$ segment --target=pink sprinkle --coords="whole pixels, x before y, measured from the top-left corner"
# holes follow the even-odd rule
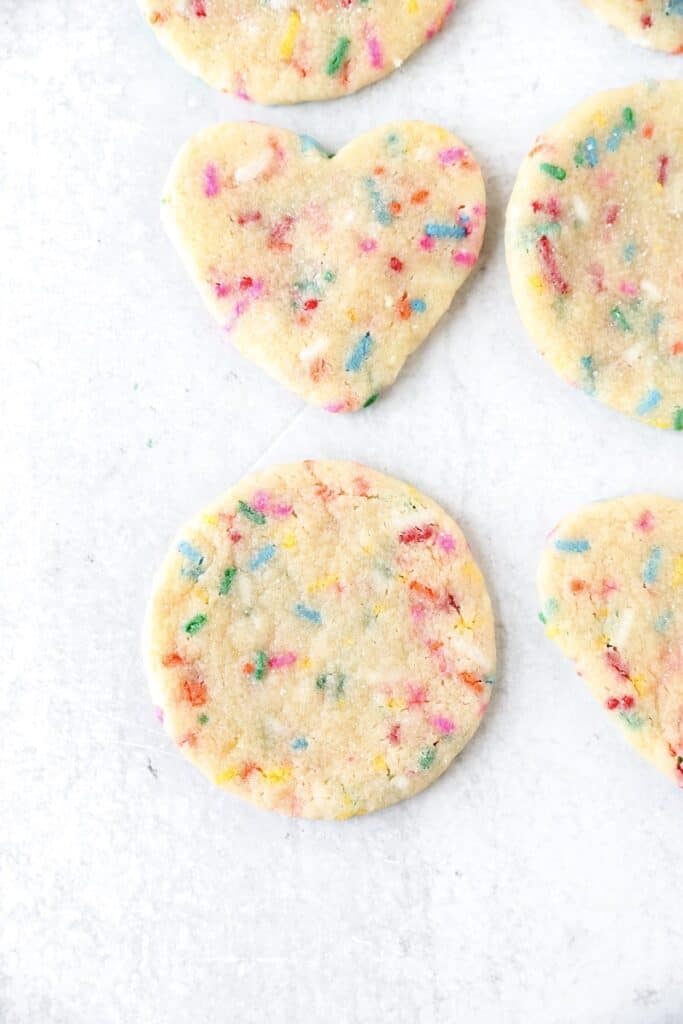
[[[214,289],[216,294],[218,298],[223,298],[231,294],[233,290],[232,285],[221,282],[216,282],[214,285]]]
[[[637,296],[637,286],[630,282],[622,281],[619,287],[622,294],[629,296]]]
[[[465,148],[450,148],[438,153],[439,159],[442,165],[449,165],[461,161],[466,153]]]
[[[235,86],[234,95],[238,98],[244,101],[250,102],[250,97],[247,92],[244,77],[240,72],[235,75]]]
[[[435,239],[432,237],[426,235],[421,238],[420,247],[424,250],[428,251],[432,251],[435,246]]]
[[[284,652],[280,654],[272,656],[268,661],[269,667],[273,669],[277,669],[293,665],[297,660],[297,653],[289,651],[291,652]]]
[[[643,532],[651,532],[654,527],[655,521],[653,514],[650,510],[646,510],[636,522],[636,527]]]
[[[417,686],[413,684],[407,684],[408,697],[407,706],[409,707],[420,706],[427,702],[427,694],[424,686]]]
[[[209,162],[204,169],[203,176],[204,194],[208,197],[214,197],[220,192],[220,185],[218,177],[218,173],[215,165]]]
[[[451,734],[455,729],[455,724],[452,719],[440,716],[433,716],[429,721],[437,730],[446,735]]]
[[[251,504],[253,508],[260,512],[263,512],[268,510],[270,502],[270,496],[267,491],[260,490],[254,493]]]
[[[376,35],[371,31],[366,23],[365,30],[365,34],[371,66],[377,69],[383,68],[384,64],[383,52],[379,41]]]
[[[280,504],[271,506],[271,513],[277,518],[286,518],[292,514],[293,509],[292,505]]]
[[[438,540],[438,544],[441,549],[446,552],[452,552],[456,546],[455,541],[452,535],[448,533],[440,533]]]
[[[464,250],[460,250],[453,253],[453,259],[454,263],[471,267],[475,265],[477,261],[477,257],[475,254]]]
[[[378,242],[374,239],[367,238],[362,240],[359,244],[359,248],[364,252],[371,252],[377,249]]]
[[[346,402],[340,401],[341,402],[332,403],[325,406],[325,410],[333,414],[340,413],[346,410]]]
[[[417,622],[423,620],[425,615],[425,606],[421,604],[411,605],[410,611],[412,619]]]
[[[392,727],[388,735],[389,742],[393,745],[400,745],[400,724],[396,722]]]
[[[154,713],[155,717],[158,722],[163,724],[164,720],[164,713],[161,707],[154,707]]]

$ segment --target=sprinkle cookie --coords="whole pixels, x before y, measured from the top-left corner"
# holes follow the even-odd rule
[[[335,413],[370,406],[395,379],[407,357],[420,345],[446,310],[478,259],[486,221],[484,184],[477,162],[459,139],[441,128],[418,122],[398,122],[359,137],[331,159],[311,138],[256,124],[224,124],[205,130],[188,142],[175,161],[164,191],[163,219],[208,307],[238,350],[308,400]]]
[[[666,429],[683,430],[683,115],[683,82],[668,81],[638,85],[597,95],[586,102],[539,139],[522,166],[508,207],[506,236],[507,258],[514,296],[528,332],[556,371],[584,392],[648,424]]]
[[[438,33],[455,7],[454,0],[269,0],[139,0],[143,13],[164,47],[185,67],[216,88],[265,105],[327,99],[349,94],[393,72],[417,49]]]
[[[351,462],[306,462],[262,471],[244,480],[185,527],[160,568],[148,611],[146,647],[153,694],[166,729],[183,753],[215,783],[259,806],[302,817],[345,818],[375,810],[420,792],[442,773],[475,733],[489,700],[495,664],[494,625],[485,584],[459,527],[440,507],[408,485]]]
[[[550,536],[540,565],[539,582],[541,617],[547,633],[575,663],[585,682],[630,742],[673,780],[683,787],[683,502],[656,496],[633,496],[588,506],[563,521]]]
[[[621,30],[629,37],[642,45],[676,54],[683,54],[683,0],[584,0],[585,4],[592,9],[609,24]]]

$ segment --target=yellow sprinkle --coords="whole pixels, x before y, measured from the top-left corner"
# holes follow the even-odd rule
[[[293,534],[289,533],[282,538],[281,544],[285,548],[290,549],[295,547],[297,543],[296,539]]]
[[[533,274],[528,278],[529,283],[534,290],[540,293],[544,290],[544,282],[542,278],[539,274]]]
[[[237,767],[233,766],[218,774],[215,778],[215,784],[221,785],[235,778],[239,774],[239,770]]]
[[[555,626],[548,626],[545,631],[546,635],[549,639],[554,639],[560,635],[560,631],[559,627]]]
[[[279,768],[273,769],[269,771],[263,771],[262,775],[265,781],[274,784],[281,784],[291,777],[292,773],[291,767],[284,766]]]
[[[385,605],[378,603],[373,606],[373,613],[377,618],[385,609]]]
[[[472,581],[480,581],[482,578],[480,570],[472,560],[468,560],[462,564],[462,575],[469,576]]]
[[[474,624],[474,620],[470,621],[461,618],[456,622],[454,627],[456,631],[473,631]]]
[[[594,115],[594,122],[596,126],[602,128],[607,124],[607,119],[605,113],[600,111]]]
[[[219,520],[217,515],[213,514],[202,514],[202,521],[208,525],[214,526],[218,525]]]
[[[292,10],[289,15],[286,26],[284,35],[280,44],[280,55],[285,61],[290,61],[293,55],[296,41],[299,31],[301,20],[300,16],[296,10]]]
[[[417,0],[408,0],[407,10],[409,14],[414,15],[418,13],[419,9],[419,5]]]
[[[400,709],[404,709],[405,705],[402,701],[396,698],[392,697],[387,703],[387,707],[393,710]]]
[[[673,583],[674,586],[683,586],[683,554],[681,554],[674,560]]]
[[[299,660],[299,664],[302,669],[307,670],[311,667],[311,661],[309,657],[304,657]]]
[[[372,765],[374,770],[378,772],[384,773],[388,773],[388,766],[385,758],[381,755],[377,755],[373,760]]]
[[[355,310],[351,309],[347,310],[347,315],[351,322],[355,323],[357,318]]]
[[[631,676],[631,682],[634,687],[639,695],[639,696],[643,696],[647,691],[647,684],[645,678],[641,676]]]
[[[201,587],[195,586],[193,592],[193,596],[198,597],[204,604],[208,605],[209,601],[209,595],[205,589]]]
[[[307,590],[310,593],[315,593],[328,588],[339,582],[339,577],[335,575],[328,575],[319,578],[312,583],[308,585]]]

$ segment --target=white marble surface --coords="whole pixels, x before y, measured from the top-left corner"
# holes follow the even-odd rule
[[[249,108],[190,79],[159,47],[130,0],[85,4],[67,0],[3,0],[0,4],[1,214],[0,324],[3,434],[2,601],[2,923],[0,927],[0,1018],[4,1024],[178,1024],[210,1021],[263,1024],[457,1021],[461,1024],[672,1024],[683,1020],[683,795],[630,752],[538,625],[533,579],[543,535],[562,514],[585,501],[643,487],[683,495],[681,436],[650,431],[573,392],[546,367],[525,335],[512,304],[503,262],[502,213],[518,164],[536,133],[596,89],[681,72],[676,60],[636,48],[595,20],[577,0],[463,0],[444,34],[390,79],[345,101],[285,109]],[[352,457],[409,479],[443,503],[463,525],[488,577],[499,621],[500,683],[481,733],[443,779],[423,796],[375,816],[346,823],[305,823],[268,816],[213,790],[172,748],[154,720],[141,667],[138,633],[150,576],[178,523],[253,466],[307,456]],[[160,229],[157,199],[169,162],[186,136],[215,120],[257,118],[312,134],[332,150],[375,124],[405,115],[454,127],[475,149],[488,177],[491,215],[483,262],[440,327],[375,409],[338,419],[304,406],[226,348]]]

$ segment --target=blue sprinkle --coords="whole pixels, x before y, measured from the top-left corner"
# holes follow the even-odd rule
[[[683,18],[683,0],[667,0],[665,8],[665,14],[668,15],[672,14]]]
[[[306,750],[309,745],[308,741],[304,736],[299,736],[294,739],[291,743],[291,748],[297,751],[302,750]]]
[[[322,618],[319,612],[300,603],[295,606],[295,614],[299,617],[319,625],[322,623]]]
[[[428,237],[443,238],[449,238],[460,239],[466,236],[466,228],[461,224],[451,224],[430,223],[425,226],[425,233]]]
[[[559,609],[559,602],[554,598],[549,598],[545,603],[542,610],[539,613],[539,618],[542,623],[546,624],[555,616]]]
[[[372,177],[365,178],[365,187],[367,188],[371,201],[374,217],[381,225],[386,226],[391,224],[393,218],[381,196],[380,192]]]
[[[673,618],[673,612],[670,610],[662,614],[655,620],[654,627],[657,633],[664,633],[668,630]]]
[[[585,157],[586,161],[591,168],[594,168],[599,163],[599,151],[597,139],[591,135],[585,140],[584,147]]]
[[[261,548],[253,557],[249,563],[249,569],[253,571],[268,563],[274,556],[277,550],[275,544],[270,544]]]
[[[559,551],[569,553],[584,553],[590,550],[590,543],[586,540],[572,540],[558,539],[555,543],[555,548]]]
[[[643,581],[646,585],[650,585],[654,583],[658,576],[662,559],[662,551],[661,547],[654,547],[651,552],[643,573]]]
[[[625,248],[623,253],[623,257],[626,262],[632,262],[636,254],[636,247],[634,243],[629,243]]]
[[[650,325],[650,331],[652,335],[656,337],[658,333],[660,327],[664,320],[664,316],[661,312],[657,312],[652,318]]]
[[[205,570],[204,565],[204,557],[201,552],[187,541],[183,540],[178,545],[177,550],[192,564],[181,568],[181,575],[187,578],[196,579],[203,574]]]
[[[616,152],[620,147],[623,135],[623,130],[621,126],[616,126],[609,136],[605,147],[611,152]]]
[[[302,133],[299,137],[300,140],[301,150],[304,153],[315,151],[329,159],[331,156],[317,141],[310,136]]]
[[[373,339],[369,332],[367,332],[356,344],[348,358],[345,365],[346,372],[358,372],[362,366],[370,356],[373,346]]]
[[[596,369],[592,355],[582,356],[580,362],[584,375],[584,384],[583,389],[585,393],[591,395],[595,393],[596,387],[595,381],[596,373]]]
[[[484,681],[487,685],[491,686],[495,685],[496,681],[495,677],[490,675],[484,677]]]
[[[415,312],[419,313],[423,313],[427,310],[427,305],[425,301],[421,299],[416,299],[411,301],[411,309]]]
[[[636,414],[641,416],[646,414],[658,406],[662,399],[662,393],[656,389],[651,389],[645,396],[636,409]]]

